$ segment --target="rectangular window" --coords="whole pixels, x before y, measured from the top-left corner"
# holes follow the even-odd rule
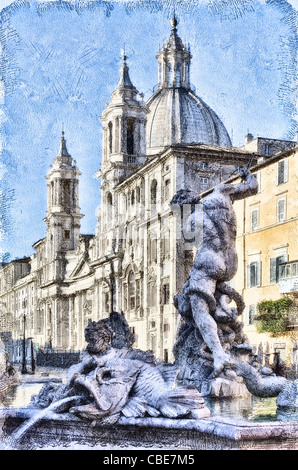
[[[170,290],[169,285],[168,283],[163,285],[163,304],[165,305],[169,304],[170,298]]]
[[[288,160],[283,160],[279,162],[278,161],[277,170],[277,185],[279,185],[284,183],[288,181]]]
[[[161,256],[162,260],[165,260],[170,258],[170,244],[169,231],[163,231],[161,235]]]
[[[265,155],[269,156],[270,154],[271,156],[271,145],[269,144],[265,144],[264,151]]]
[[[140,280],[136,280],[136,308],[139,308],[140,306]]]
[[[128,311],[127,310],[127,284],[124,284],[123,287],[123,300],[124,312]]]
[[[164,362],[167,363],[169,359],[168,349],[164,349]]]
[[[132,296],[130,298],[130,308],[131,310],[135,309],[135,298],[136,297]]]
[[[150,260],[156,262],[157,260],[157,239],[155,238],[150,238],[149,241],[149,256]]]
[[[249,305],[247,311],[247,324],[252,325],[256,322],[255,321],[257,314],[257,310],[256,305]]]
[[[284,199],[279,199],[277,202],[277,221],[279,222],[281,222],[285,221],[286,217],[286,200]]]
[[[257,262],[253,262],[248,265],[247,268],[247,286],[249,287],[253,287],[260,286],[261,276],[261,263],[262,262],[258,261]]]
[[[292,263],[291,266],[291,270],[290,275],[291,277],[295,277],[298,276],[298,262],[294,263]]]
[[[64,239],[69,240],[70,238],[70,230],[65,230],[64,233]]]
[[[276,283],[279,281],[280,271],[280,266],[281,264],[286,262],[287,260],[287,256],[285,255],[281,255],[283,256],[280,256],[273,258],[270,259],[270,283]]]
[[[258,229],[259,227],[259,209],[256,209],[251,212],[251,230],[253,231]]]
[[[109,293],[105,293],[105,309],[106,313],[109,313],[110,312],[109,297]]]
[[[169,200],[170,196],[170,179],[167,179],[164,184],[164,198],[166,201]]]
[[[154,282],[149,282],[148,287],[148,305],[149,307],[153,307],[156,306],[157,297],[156,294],[157,291],[156,286]]]
[[[209,178],[205,177],[201,177],[200,179],[200,183],[203,184],[209,184]]]

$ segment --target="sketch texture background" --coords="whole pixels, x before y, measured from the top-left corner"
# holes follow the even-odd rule
[[[125,46],[132,83],[149,98],[157,81],[157,68],[156,55],[160,46],[170,33],[170,19],[174,7],[179,21],[178,32],[183,41],[190,44],[192,55],[191,81],[196,87],[196,92],[222,119],[236,147],[242,145],[247,131],[255,136],[296,139],[297,131],[297,1],[273,0],[212,0],[165,1],[45,0],[2,0],[3,5],[0,15],[0,43],[1,47],[0,80],[0,256],[3,261],[30,255],[33,251],[32,244],[45,235],[46,187],[45,176],[58,150],[62,126],[67,140],[67,147],[82,173],[80,184],[80,204],[83,215],[82,233],[94,233],[96,225],[96,210],[100,203],[100,183],[94,176],[100,167],[101,153],[101,126],[99,117],[118,81],[118,70],[121,64],[121,51]]]

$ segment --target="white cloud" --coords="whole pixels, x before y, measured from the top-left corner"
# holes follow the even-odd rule
[[[298,0],[288,0],[288,4],[289,2],[294,8],[298,10]]]
[[[13,3],[13,0],[1,0],[0,9],[1,10],[10,4]]]

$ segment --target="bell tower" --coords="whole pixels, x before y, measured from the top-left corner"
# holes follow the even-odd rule
[[[48,189],[47,212],[45,219],[47,226],[47,256],[49,260],[55,258],[57,252],[64,252],[70,250],[75,250],[78,246],[80,230],[80,220],[83,216],[78,205],[78,186],[80,173],[76,165],[76,163],[68,152],[64,135],[62,131],[59,151],[46,177]]]
[[[120,76],[118,84],[111,96],[111,101],[103,112],[101,117],[103,129],[103,149],[101,171],[102,179],[111,168],[118,169],[114,175],[116,180],[127,176],[140,164],[144,163],[146,151],[146,117],[148,110],[143,100],[143,95],[138,93],[131,81],[129,74],[129,69],[126,62],[127,58],[123,53],[123,62],[120,71]]]

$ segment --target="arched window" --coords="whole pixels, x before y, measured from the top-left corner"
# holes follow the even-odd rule
[[[134,119],[132,118],[128,118],[127,121],[127,154],[129,155],[133,155],[134,153]]]
[[[136,189],[136,202],[139,203],[140,203],[141,195],[140,191],[140,187],[138,186]]]
[[[135,303],[136,297],[136,290],[135,275],[133,271],[130,271],[128,278],[128,294],[129,306],[130,310],[134,309],[136,305],[136,301]]]
[[[69,180],[66,179],[61,181],[62,187],[62,205],[69,209],[69,208],[71,204],[71,189],[70,180]]]
[[[54,205],[55,203],[55,196],[54,187],[54,183],[55,182],[51,181],[51,204]]]
[[[151,204],[154,204],[154,206],[157,202],[157,181],[155,180],[153,180],[151,184],[151,190],[150,188],[151,195],[150,193],[151,199]]]
[[[176,87],[180,87],[181,85],[181,65],[179,62],[176,66],[175,81],[175,83]]]
[[[172,87],[172,67],[170,64],[168,67],[168,87]]]
[[[159,63],[158,70],[158,83],[161,83],[162,81],[162,65],[163,64]]]
[[[109,122],[108,126],[109,134],[108,132],[109,142],[109,153],[111,154],[113,151],[113,126],[112,122]]]
[[[108,292],[106,292],[105,295],[104,299],[105,301],[105,311],[106,313],[110,313],[110,296]]]
[[[133,206],[135,203],[135,192],[136,191],[132,190],[131,195],[131,205]]]
[[[123,284],[123,300],[124,312],[126,312],[127,308],[127,284]]]
[[[111,193],[107,193],[107,198],[106,196],[107,204],[108,206],[112,206],[113,202],[112,194]]]
[[[117,117],[115,121],[115,153],[119,152],[120,148],[119,135],[119,117]]]

